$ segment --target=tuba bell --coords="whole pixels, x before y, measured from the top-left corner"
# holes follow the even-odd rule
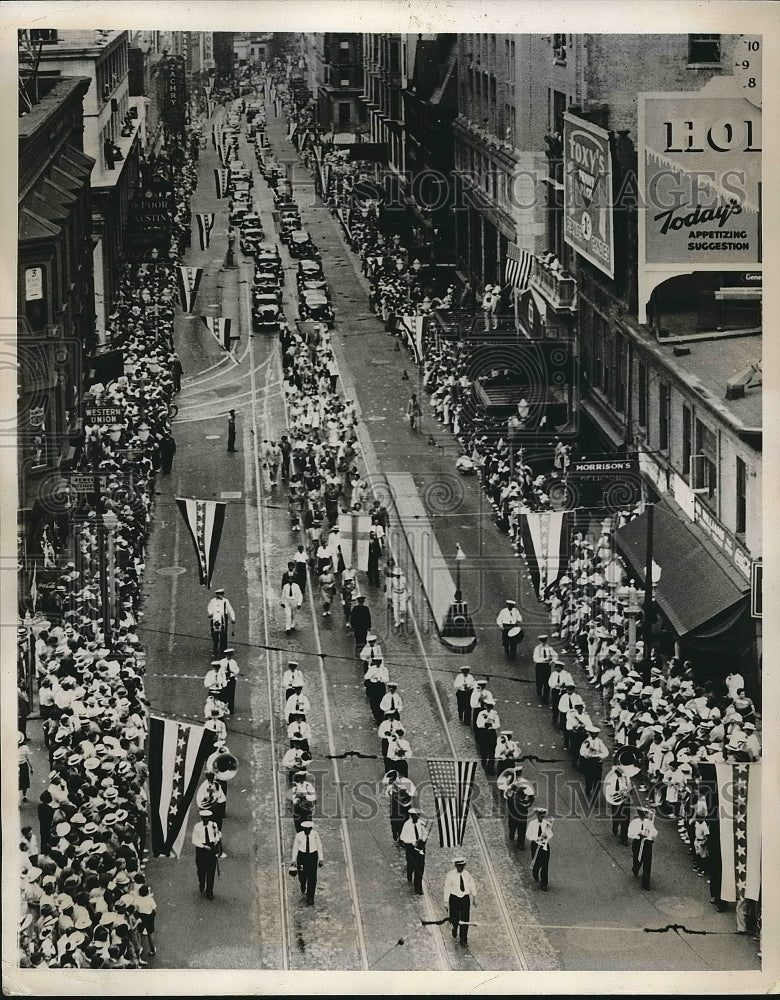
[[[232,780],[237,775],[238,761],[233,754],[226,750],[221,750],[215,752],[207,758],[206,766],[207,770],[213,771],[216,776],[219,780],[226,781]]]

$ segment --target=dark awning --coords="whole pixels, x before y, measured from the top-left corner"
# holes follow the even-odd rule
[[[711,550],[704,534],[695,524],[683,521],[663,505],[655,505],[652,556],[654,561],[663,571],[656,589],[656,602],[680,638],[697,631],[710,637],[728,631],[741,616],[750,584],[719,555]],[[630,564],[638,579],[643,580],[646,562],[647,511],[619,529],[615,536],[616,545]]]

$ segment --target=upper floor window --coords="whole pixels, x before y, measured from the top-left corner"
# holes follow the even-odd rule
[[[557,64],[565,65],[567,57],[567,49],[566,34],[553,34],[553,61]]]
[[[41,43],[48,44],[57,43],[58,39],[58,31],[55,29],[31,29],[29,33],[29,38],[32,43]]]
[[[721,36],[717,34],[688,34],[688,60],[689,64],[715,63],[719,64],[721,60]]]

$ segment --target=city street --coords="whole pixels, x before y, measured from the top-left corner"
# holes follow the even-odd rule
[[[753,939],[734,934],[734,912],[716,912],[672,821],[659,818],[651,888],[645,892],[631,874],[631,852],[612,835],[603,798],[590,811],[547,708],[536,697],[531,649],[550,622],[476,478],[464,478],[454,470],[459,444],[430,414],[413,359],[367,307],[367,283],[338,223],[319,198],[287,135],[287,124],[268,103],[268,140],[279,161],[291,161],[294,197],[321,255],[337,321],[332,332],[342,393],[356,403],[362,472],[384,497],[393,474],[411,475],[436,540],[455,568],[456,543],[466,554],[461,585],[477,630],[477,647],[466,659],[475,677],[488,677],[503,728],[511,728],[528,760],[523,770],[555,821],[548,893],[540,893],[531,877],[529,856],[509,841],[501,793],[480,768],[463,848],[479,894],[467,950],[453,941],[444,919],[443,884],[455,851],[439,849],[426,758],[473,758],[472,734],[458,720],[452,683],[465,659],[448,652],[425,622],[418,585],[406,634],[394,631],[382,590],[359,578],[387,664],[404,700],[403,720],[412,750],[409,773],[422,792],[422,811],[432,823],[421,898],[406,884],[404,856],[391,839],[377,731],[363,693],[362,672],[337,602],[332,618],[323,618],[317,590],[310,581],[296,631],[286,637],[279,600],[281,575],[295,550],[284,483],[272,489],[261,463],[260,446],[286,430],[278,337],[251,331],[249,300],[254,264],[236,249],[238,266],[226,269],[227,201],[215,199],[214,170],[219,163],[207,123],[192,211],[217,213],[210,248],[199,251],[196,230],[184,263],[205,268],[194,314],[230,316],[239,339],[230,358],[198,319],[176,315],[176,346],[185,371],[173,431],[178,446],[171,474],[157,478],[156,515],[144,577],[144,618],[139,633],[148,654],[147,691],[154,715],[202,723],[205,675],[211,659],[206,606],[210,595],[199,585],[193,551],[175,497],[226,500],[228,510],[211,588],[224,587],[238,618],[231,639],[241,671],[234,715],[228,722],[228,746],[239,762],[237,775],[229,784],[220,875],[212,902],[199,895],[189,834],[181,858],[150,859],[147,872],[158,902],[156,969],[425,970],[752,970],[760,968]],[[309,908],[288,871],[294,828],[281,757],[286,749],[281,674],[290,659],[299,661],[312,707],[312,766],[320,792],[314,820],[325,850],[314,904]],[[504,658],[495,618],[508,596],[518,600],[526,635],[515,663]],[[256,168],[253,150],[242,136],[239,153],[254,175],[254,198],[269,240],[275,241],[272,192]],[[605,726],[601,701],[576,663],[567,662],[595,722]],[[294,262],[280,244],[286,272],[284,310],[289,321],[296,319]],[[411,432],[405,413],[411,387],[419,389],[424,411],[420,431]],[[237,453],[226,451],[229,409],[237,410]],[[666,929],[681,924],[696,935]]]

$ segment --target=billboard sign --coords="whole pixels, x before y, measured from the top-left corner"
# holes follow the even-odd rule
[[[699,92],[639,94],[639,322],[646,322],[646,307],[653,289],[672,276],[700,271],[749,271],[761,264],[761,198],[762,164],[761,108],[738,95],[732,79],[720,78],[717,83],[728,91],[717,93],[710,86]]]
[[[566,112],[564,116],[563,156],[564,162],[564,238],[566,243],[610,278],[614,277],[613,187],[611,151],[608,131]]]

